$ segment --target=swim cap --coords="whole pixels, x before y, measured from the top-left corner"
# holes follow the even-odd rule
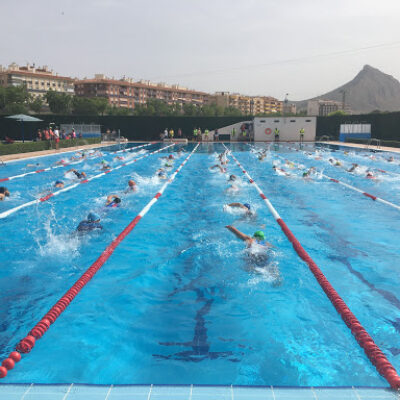
[[[247,208],[248,208],[249,211],[251,207],[250,208],[250,204],[246,203],[242,204]]]
[[[233,181],[234,180],[236,179],[236,176],[234,175],[230,175],[229,180]]]
[[[87,217],[87,219],[89,222],[93,222],[101,219],[100,218],[96,213],[93,212],[90,212]]]
[[[119,197],[115,197],[117,198],[114,198],[113,202],[119,204],[117,203],[121,203],[121,199]]]
[[[173,154],[169,155],[169,159],[173,159],[175,157],[172,155]]]
[[[101,163],[104,164],[107,162],[104,160],[102,160]]]
[[[265,240],[265,235],[263,231],[256,231],[253,235],[254,238],[261,240]]]
[[[55,183],[56,185],[59,184],[63,184],[63,181],[59,180],[58,179]]]

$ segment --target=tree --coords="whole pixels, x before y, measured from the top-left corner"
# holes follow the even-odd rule
[[[56,114],[69,114],[71,111],[72,100],[72,96],[65,93],[58,93],[50,89],[46,94],[45,97],[51,111]]]
[[[327,115],[329,116],[343,116],[348,115],[345,111],[341,110],[337,110],[337,111],[332,112]]]
[[[77,97],[75,96],[72,101],[72,110],[73,114],[78,115],[97,115],[98,111],[96,103],[93,98]]]
[[[29,107],[33,112],[38,113],[41,111],[43,104],[43,98],[40,96],[36,96],[38,97],[31,97],[29,103]]]
[[[94,98],[93,100],[96,106],[97,112],[99,115],[103,116],[109,108],[109,104],[107,98],[97,97],[99,98]]]
[[[118,107],[112,106],[114,107],[108,107],[108,113],[109,115],[122,116],[127,116],[132,115],[132,110],[129,108]]]
[[[224,108],[224,116],[242,116],[242,114],[241,110],[238,109],[232,106],[231,106]]]
[[[0,87],[0,111],[7,114],[26,113],[29,99],[29,94],[25,85],[18,86]]]

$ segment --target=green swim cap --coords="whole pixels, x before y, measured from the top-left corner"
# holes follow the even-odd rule
[[[253,235],[254,238],[261,240],[265,240],[265,235],[263,231],[256,231]]]

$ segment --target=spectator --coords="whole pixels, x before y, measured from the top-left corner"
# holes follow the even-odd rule
[[[218,141],[219,139],[219,134],[218,129],[215,129],[214,136],[214,141]]]
[[[169,129],[165,128],[164,133],[164,139],[168,138],[168,130]]]
[[[177,134],[178,134],[178,138],[182,138],[182,132],[181,128],[179,128]]]
[[[54,138],[56,146],[57,151],[59,147],[60,136],[58,128],[56,127],[54,131]]]
[[[79,133],[78,136],[79,139],[82,139],[83,135],[82,137],[82,133]]]
[[[61,139],[63,140],[67,139],[66,138],[65,130],[63,128],[61,131]]]
[[[76,139],[76,133],[74,128],[72,128],[71,137],[71,139]]]
[[[37,136],[36,140],[38,141],[41,141],[42,139],[42,133],[40,129],[39,128],[37,132]]]

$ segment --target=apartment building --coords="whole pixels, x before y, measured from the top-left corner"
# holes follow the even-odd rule
[[[32,96],[44,96],[47,91],[51,89],[55,91],[74,95],[74,80],[69,77],[60,76],[51,70],[49,70],[47,66],[40,67],[36,67],[33,65],[20,66],[16,63],[12,63],[7,67],[0,66],[0,86],[17,86],[24,85]]]
[[[309,100],[307,103],[307,116],[326,116],[333,112],[341,110],[349,114],[352,112],[349,106],[346,104],[343,110],[343,102],[336,101],[330,100]]]
[[[101,74],[97,74],[94,79],[77,80],[75,83],[75,92],[77,96],[92,97],[102,97],[107,98],[110,104],[117,107],[132,108],[139,104],[144,104],[150,99],[158,99],[170,104],[176,103],[181,104],[191,104],[202,105],[208,103],[210,95],[206,93],[187,89],[178,85],[168,85],[164,83],[154,83],[142,80],[136,81],[130,78],[125,78],[118,80],[108,78]]]
[[[248,96],[237,93],[222,92],[218,92],[213,96],[213,100],[217,103],[216,104],[225,108],[229,106],[239,109],[243,114],[248,115],[280,113],[282,112],[282,102],[277,99],[273,97],[267,96]]]

